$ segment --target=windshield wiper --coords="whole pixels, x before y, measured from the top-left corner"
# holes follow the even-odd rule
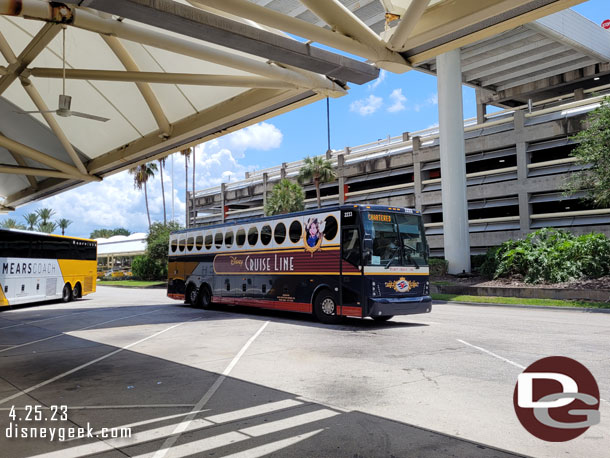
[[[386,269],[388,269],[394,260],[399,250],[400,246],[401,245],[397,245],[393,250],[389,261],[386,263],[385,268]]]
[[[402,245],[403,249],[404,249],[406,254],[407,260],[415,265],[416,269],[420,269],[419,265],[411,255],[412,252],[417,252],[417,250],[411,246],[406,244],[403,240]]]

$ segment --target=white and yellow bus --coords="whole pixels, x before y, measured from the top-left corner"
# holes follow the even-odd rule
[[[77,299],[95,291],[96,273],[97,242],[93,240],[18,230],[8,230],[0,229],[0,307],[24,304],[34,302],[61,299],[65,302]]]

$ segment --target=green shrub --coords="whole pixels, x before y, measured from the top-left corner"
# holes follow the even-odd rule
[[[484,277],[492,280],[495,276],[498,265],[498,252],[501,247],[491,247],[484,256],[484,260],[479,267],[478,271],[480,275]]]
[[[447,274],[448,263],[445,259],[441,258],[430,258],[429,261],[430,276],[443,276]]]
[[[500,247],[489,251],[481,270],[489,274],[494,271],[493,278],[506,277],[517,275],[522,275],[527,283],[537,283],[544,282],[555,283],[579,279],[585,277],[595,278],[610,274],[610,240],[605,235],[597,233],[576,236],[567,231],[548,228],[544,228],[530,234],[523,240],[505,242]]]
[[[141,280],[151,280],[164,279],[167,275],[167,266],[145,255],[135,257],[132,263],[132,273],[135,278]]]

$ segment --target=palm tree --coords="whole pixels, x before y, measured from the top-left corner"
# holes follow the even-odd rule
[[[287,179],[283,179],[274,186],[268,199],[264,209],[266,216],[289,213],[291,212],[302,211],[304,208],[304,200],[305,194],[303,188],[298,184]]]
[[[55,211],[51,209],[47,208],[41,208],[36,211],[37,215],[39,216],[42,221],[43,224],[45,224],[55,215]]]
[[[336,178],[336,174],[330,161],[318,156],[312,158],[308,156],[304,159],[304,163],[299,172],[298,180],[301,184],[306,181],[312,180],[316,190],[317,204],[318,208],[321,208],[320,188],[320,184],[323,183],[332,181]]]
[[[67,219],[63,218],[61,220],[60,218],[57,222],[58,227],[60,228],[62,232],[62,236],[65,235],[65,231],[68,227],[73,222]]]
[[[17,223],[17,221],[11,218],[9,218],[0,223],[0,227],[7,229],[27,229],[24,225]]]
[[[188,160],[193,149],[189,147],[180,151],[180,155],[184,156],[185,162],[185,192],[186,214],[186,222],[185,222],[187,229],[189,226],[189,221],[188,198]]]
[[[54,232],[57,228],[57,224],[53,222],[40,222],[37,226],[37,230],[40,232],[48,233],[50,234]]]
[[[166,206],[164,187],[164,181],[163,172],[165,165],[165,164],[167,157],[162,158],[158,159],[161,182],[162,192],[163,203],[163,207],[164,225],[167,225]]]
[[[33,212],[23,216],[28,226],[28,230],[34,230],[34,228],[38,222],[39,217],[37,213]]]
[[[140,190],[144,189],[147,214],[148,218],[149,228],[150,230],[151,222],[147,194],[147,181],[154,177],[155,172],[157,171],[157,167],[155,163],[151,162],[152,163],[146,163],[129,169],[130,174],[134,175],[134,188]]]

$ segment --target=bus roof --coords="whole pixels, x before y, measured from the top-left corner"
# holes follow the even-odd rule
[[[0,228],[0,231],[22,233],[30,235],[34,235],[46,237],[55,237],[67,239],[79,240],[91,242],[98,242],[96,240],[87,238],[68,236],[64,236],[56,234],[52,234],[36,231],[24,230],[18,229],[14,229]]]
[[[348,204],[344,205],[339,205],[328,207],[318,208],[296,212],[263,217],[257,218],[253,218],[204,226],[198,226],[171,232],[174,234],[184,233],[204,229],[211,229],[223,227],[235,226],[255,222],[268,221],[298,216],[302,216],[320,213],[332,212],[333,211],[355,209],[359,211],[378,211],[402,213],[407,213],[417,215],[421,214],[418,210],[402,207],[393,207],[378,205],[367,205]]]

